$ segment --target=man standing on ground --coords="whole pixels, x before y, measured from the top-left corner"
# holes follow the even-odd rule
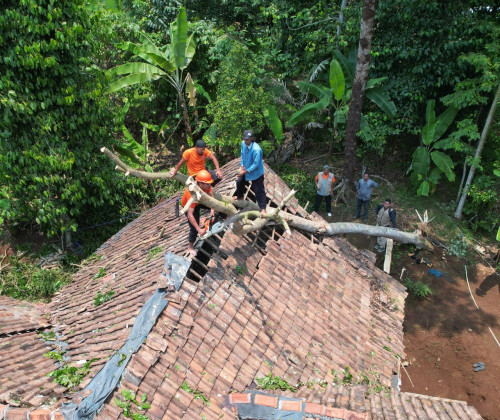
[[[387,198],[383,204],[379,204],[375,210],[376,216],[376,226],[391,227],[396,228],[396,211],[392,208],[391,203],[391,199]],[[385,250],[387,242],[387,238],[380,236],[377,239],[377,243],[374,248],[379,252],[383,252]]]
[[[213,187],[222,179],[222,173],[220,170],[218,161],[213,153],[206,149],[206,144],[202,139],[196,141],[195,147],[185,150],[180,161],[175,168],[172,168],[169,172],[170,176],[174,176],[186,162],[189,176],[194,176],[199,172],[206,169],[205,164],[206,159],[212,160],[216,169],[215,171],[211,170],[208,171],[213,179]]]
[[[243,134],[241,148],[241,164],[239,172],[237,176],[235,199],[243,199],[245,188],[251,180],[251,189],[255,196],[258,205],[261,211],[260,216],[262,217],[266,212],[266,208],[267,200],[264,183],[264,176],[263,153],[261,147],[256,143],[252,130],[245,130]]]
[[[364,209],[363,219],[363,223],[366,223],[368,218],[368,207],[372,192],[374,188],[378,187],[377,183],[370,179],[368,173],[365,172],[363,178],[358,181],[356,188],[357,205],[356,210],[355,220],[360,217],[361,209],[362,205]]]
[[[327,215],[330,217],[332,216],[331,211],[331,203],[333,191],[333,184],[335,180],[334,174],[329,171],[329,166],[325,165],[322,172],[320,172],[316,175],[315,180],[317,191],[314,207],[314,211],[318,212],[321,202],[323,198],[325,199]]]
[[[192,256],[196,256],[196,251],[194,248],[194,243],[198,234],[202,235],[206,232],[199,226],[200,220],[200,205],[197,203],[192,203],[186,214],[190,227],[188,242],[189,241],[188,250]],[[200,170],[196,176],[197,185],[206,193],[212,197],[213,195],[212,186],[214,182],[210,174],[207,170]],[[184,207],[191,197],[191,192],[186,188],[181,200],[181,205]],[[210,217],[214,216],[214,210],[211,208]]]

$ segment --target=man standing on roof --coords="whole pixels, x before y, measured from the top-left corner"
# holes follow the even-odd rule
[[[376,226],[392,227],[396,229],[396,211],[392,207],[391,203],[391,199],[387,198],[383,204],[379,204],[375,210],[376,216]],[[381,237],[377,237],[377,243],[374,248],[379,252],[383,252],[385,250],[387,242],[387,238],[379,236]]]
[[[243,199],[245,188],[251,180],[251,189],[255,196],[258,205],[261,210],[260,216],[262,217],[266,212],[267,198],[264,183],[264,176],[263,153],[261,147],[256,143],[252,130],[245,130],[243,134],[241,148],[241,164],[239,172],[237,176],[235,199]]]
[[[187,211],[186,214],[190,227],[188,242],[189,241],[188,250],[192,256],[196,256],[196,251],[194,248],[194,243],[198,234],[202,235],[205,233],[204,229],[200,227],[200,205],[197,203],[193,203]],[[213,193],[212,186],[214,182],[210,173],[206,170],[200,170],[196,176],[197,185],[206,193],[212,197],[213,197]],[[181,205],[184,207],[191,197],[190,191],[186,188],[181,200]],[[211,208],[210,217],[214,216],[214,210]]]
[[[318,212],[321,202],[323,198],[325,199],[327,215],[330,217],[332,216],[331,211],[331,203],[333,191],[333,184],[335,180],[334,174],[329,171],[329,166],[325,165],[322,172],[320,172],[316,175],[315,180],[317,191],[314,207],[314,211]]]
[[[170,176],[174,176],[186,162],[189,176],[194,176],[202,170],[205,170],[205,162],[208,157],[214,164],[216,169],[215,171],[211,170],[208,171],[213,179],[213,187],[222,179],[222,173],[220,170],[218,161],[213,153],[206,149],[206,144],[202,139],[196,141],[195,147],[185,150],[180,161],[175,168],[172,168],[169,172]]]
[[[363,219],[363,223],[366,223],[368,218],[368,207],[371,196],[373,189],[379,186],[377,183],[370,179],[368,174],[366,171],[364,175],[358,182],[356,188],[357,205],[355,219],[356,220],[360,217],[361,209],[362,205],[364,209]]]

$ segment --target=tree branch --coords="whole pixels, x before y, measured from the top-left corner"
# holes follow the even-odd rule
[[[297,191],[292,190],[274,211],[261,216],[259,207],[256,203],[246,200],[236,200],[231,197],[215,193],[213,198],[201,190],[192,177],[177,173],[172,178],[168,172],[152,173],[136,170],[128,166],[109,150],[104,147],[100,150],[123,171],[126,176],[130,175],[149,180],[162,179],[173,179],[187,186],[192,194],[192,200],[223,214],[230,216],[224,223],[225,227],[231,226],[235,234],[242,235],[260,230],[271,220],[283,225],[286,231],[290,234],[290,227],[315,234],[330,236],[349,233],[354,233],[372,236],[381,236],[392,239],[400,243],[413,244],[419,247],[433,249],[433,244],[421,235],[404,232],[391,228],[353,223],[327,223],[323,221],[309,220],[281,210]],[[244,210],[238,211],[237,207]]]

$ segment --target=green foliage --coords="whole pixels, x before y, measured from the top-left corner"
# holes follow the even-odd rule
[[[94,306],[96,307],[112,299],[112,296],[117,293],[112,289],[103,294],[99,290],[94,300]]]
[[[459,258],[463,258],[467,254],[468,244],[467,239],[468,238],[463,235],[458,235],[460,236],[455,237],[450,243],[448,247],[448,251],[450,255],[453,255]]]
[[[56,339],[56,335],[54,331],[52,330],[48,330],[50,331],[42,331],[37,334],[45,341],[53,341]]]
[[[11,266],[9,270],[0,273],[0,294],[12,297],[18,299],[24,299],[34,301],[40,301],[38,300],[48,301],[62,286],[70,281],[70,274],[58,268],[49,270],[44,269],[33,263],[22,261],[12,256],[9,262]]]
[[[203,391],[197,390],[195,390],[188,385],[186,381],[184,381],[181,386],[181,390],[182,389],[188,393],[193,395],[195,399],[198,399],[204,402],[207,406],[210,405],[209,400],[204,394]]]
[[[451,0],[435,1],[396,0],[391,2],[380,2],[377,11],[377,28],[372,39],[372,68],[370,72],[371,77],[378,77],[390,75],[387,85],[396,104],[398,116],[387,123],[404,134],[417,134],[420,126],[421,109],[427,98],[445,96],[452,92],[457,83],[467,80],[472,74],[470,67],[456,58],[473,53],[485,53],[493,43],[498,46],[498,24],[495,19],[498,14],[498,5],[493,2],[480,3],[473,1],[456,2]],[[359,38],[359,28],[353,27],[352,31],[347,23],[346,28],[346,41],[352,46],[357,45]],[[357,11],[351,9],[360,7],[358,3],[354,3],[348,12],[354,15]],[[474,93],[470,90],[471,95],[481,95],[479,90]],[[446,107],[452,103],[445,103]]]
[[[106,269],[101,267],[97,273],[93,276],[93,279],[101,278],[105,276],[107,272],[107,270]]]
[[[77,367],[66,364],[54,371],[47,374],[47,376],[52,377],[54,382],[69,389],[71,389],[79,385],[83,379],[90,371],[91,364],[98,359],[93,359],[86,362],[81,366]],[[50,356],[46,357],[54,358]],[[55,359],[61,361],[63,360]]]
[[[316,102],[309,102],[291,116],[286,125],[293,126],[303,121],[313,122],[315,126],[322,127],[326,124],[332,123],[334,137],[334,141],[340,141],[339,130],[344,127],[347,120],[350,99],[356,64],[351,55],[351,59],[347,58],[335,49],[334,56],[330,63],[329,87],[307,82],[297,82],[298,87],[304,92],[310,94],[318,99]],[[395,105],[390,99],[388,93],[380,85],[386,78],[368,80],[365,94],[368,99],[388,116],[393,116],[396,111]],[[369,141],[373,140],[374,136],[367,120],[362,116],[361,129],[363,138]]]
[[[147,260],[148,261],[152,260],[153,259],[162,252],[162,248],[159,246],[157,246],[148,251]]]
[[[433,295],[433,293],[430,287],[422,282],[421,281],[415,282],[410,279],[407,279],[404,284],[407,288],[409,293],[419,299],[424,299],[429,296]]]
[[[448,155],[436,149],[443,149],[443,143],[439,141],[453,121],[457,113],[457,109],[453,107],[448,107],[437,119],[434,111],[435,101],[431,100],[427,103],[426,116],[426,123],[421,132],[423,146],[418,147],[413,154],[413,159],[407,173],[411,172],[411,178],[412,182],[417,188],[417,195],[421,195],[426,196],[435,191],[436,186],[441,178],[441,174],[445,174],[449,181],[454,181],[455,177],[453,161]],[[435,166],[431,168],[431,159]]]
[[[500,216],[498,212],[499,200],[499,191],[500,183],[496,177],[484,173],[475,177],[474,182],[468,190],[468,197],[463,210],[464,214],[470,217],[468,221],[470,226],[474,231],[481,230],[490,232],[494,226],[500,222]]]
[[[241,143],[241,135],[245,129],[251,129],[256,133],[262,132],[265,126],[265,120],[261,110],[271,108],[271,100],[263,85],[264,69],[259,66],[257,56],[249,49],[240,43],[234,42],[231,49],[224,58],[216,75],[216,98],[207,106],[207,111],[213,119],[218,135],[215,141],[215,145],[232,152],[238,150]]]
[[[127,418],[131,418],[134,420],[148,420],[148,417],[144,414],[133,411],[133,408],[136,408],[141,411],[144,411],[150,408],[150,404],[146,402],[147,398],[147,394],[143,393],[140,401],[136,400],[136,393],[130,390],[122,389],[121,392],[124,402],[117,398],[115,398],[115,402],[118,407],[123,409],[123,415]]]
[[[366,396],[373,394],[383,392],[387,394],[390,393],[390,387],[383,385],[380,379],[380,373],[370,368],[366,371],[362,371],[354,376],[349,366],[345,366],[342,370],[342,378],[340,377],[338,372],[333,368],[331,372],[334,377],[333,382],[334,385],[342,385],[346,386],[351,385],[365,385],[367,388]]]
[[[8,200],[9,206],[2,206],[1,216],[10,226],[19,223],[36,223],[47,235],[57,235],[64,231],[76,229],[79,220],[88,217],[94,212],[101,214],[123,211],[137,195],[143,196],[138,180],[120,181],[109,162],[98,150],[103,145],[110,147],[115,119],[111,105],[101,93],[106,82],[104,75],[94,64],[94,57],[100,52],[94,37],[94,29],[100,27],[99,16],[89,16],[81,0],[65,0],[43,1],[28,0],[3,2],[0,8],[0,54],[3,58],[3,70],[0,76],[0,103],[3,111],[0,123],[0,200]]]
[[[301,206],[305,206],[307,202],[313,203],[316,195],[316,189],[314,185],[314,179],[304,171],[287,164],[284,164],[279,167],[278,173],[281,178],[288,186],[288,187],[297,191],[295,195]]]
[[[289,384],[285,379],[278,376],[273,376],[271,371],[267,375],[261,378],[257,377],[256,376],[255,381],[258,387],[265,390],[280,390],[285,391],[287,390],[293,392],[297,392],[298,388]]]
[[[63,354],[64,356],[64,352],[54,351],[50,351],[46,353],[45,352],[44,356],[50,359],[55,360],[59,362],[63,362],[64,361]]]

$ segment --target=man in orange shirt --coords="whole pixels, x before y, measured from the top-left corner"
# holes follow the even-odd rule
[[[325,165],[322,172],[320,172],[316,175],[315,180],[317,191],[314,207],[314,210],[316,213],[319,209],[322,200],[324,197],[326,204],[326,209],[328,217],[332,217],[331,210],[331,200],[333,192],[333,184],[335,180],[334,174],[329,172],[329,166]]]
[[[205,233],[204,229],[199,225],[200,221],[200,205],[197,203],[192,203],[186,214],[190,227],[190,231],[188,241],[189,243],[188,250],[192,256],[196,256],[196,251],[194,248],[194,242],[198,234],[201,236]],[[212,197],[213,197],[213,193],[212,186],[214,182],[210,174],[207,170],[200,170],[196,176],[197,185],[206,193]],[[190,191],[186,188],[181,200],[181,205],[184,207],[191,197]],[[214,211],[212,208],[209,215],[214,217]]]
[[[186,162],[189,176],[194,176],[202,170],[205,170],[205,162],[208,157],[214,164],[216,169],[215,171],[211,170],[208,171],[211,175],[214,187],[222,178],[222,173],[220,170],[218,161],[213,153],[206,149],[206,143],[201,139],[196,142],[195,147],[185,150],[180,161],[175,168],[173,168],[168,172],[172,177],[177,173],[184,163]]]

